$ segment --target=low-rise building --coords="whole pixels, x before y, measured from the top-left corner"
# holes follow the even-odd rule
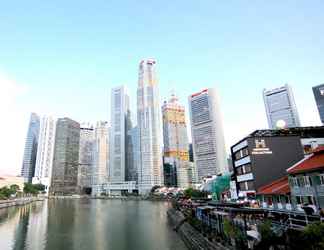
[[[257,130],[252,133],[231,147],[231,152],[233,165],[234,179],[236,183],[237,192],[239,197],[255,196],[258,189],[287,175],[286,169],[302,159],[306,155],[310,153],[315,148],[324,144],[324,126],[318,127],[304,127],[273,130]]]
[[[281,210],[286,210],[291,211],[293,208],[291,201],[290,194],[290,189],[288,181],[288,176],[285,176],[268,184],[259,188],[257,193],[258,199],[262,208],[265,208]]]
[[[302,206],[308,205],[313,208],[314,212],[318,212],[320,208],[324,208],[324,147],[319,147],[312,152],[303,159],[295,164],[287,170],[289,177],[289,182],[291,190],[291,197],[292,201],[295,205],[297,210],[303,211]]]

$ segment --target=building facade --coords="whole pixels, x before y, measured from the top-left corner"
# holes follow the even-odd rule
[[[30,117],[30,118],[27,135],[26,137],[24,150],[23,161],[21,172],[21,176],[24,177],[25,182],[32,182],[32,178],[34,175],[35,170],[37,153],[38,143],[39,134],[40,120],[38,115],[34,113],[32,113]]]
[[[108,182],[109,174],[109,131],[108,122],[104,121],[100,121],[96,124],[95,130],[95,134],[94,157],[94,167],[92,179],[92,184],[93,188],[92,192],[96,195],[96,190],[98,186]],[[93,187],[96,186],[96,188]]]
[[[56,120],[49,116],[48,117],[44,116],[41,120],[40,125],[39,140],[37,152],[37,157],[34,178],[33,176],[32,183],[35,184],[43,184],[45,187],[45,191],[48,192],[51,181],[53,163],[54,151],[55,140]]]
[[[85,193],[89,193],[89,189],[91,188],[92,184],[92,177],[94,170],[94,156],[95,136],[94,129],[92,125],[88,124],[81,124],[80,130],[80,134],[79,157],[79,162],[78,181],[78,185],[80,188],[82,193],[87,192]]]
[[[161,136],[161,117],[159,91],[156,70],[156,61],[152,59],[142,60],[139,66],[139,74],[137,94],[137,115],[139,131],[140,145],[140,160],[138,172],[138,185],[140,193],[148,193],[154,185],[162,186],[163,182],[162,153]]]
[[[269,90],[263,89],[263,96],[265,107],[269,128],[272,129],[288,127],[301,127],[299,117],[292,90],[290,85],[287,84],[281,87]]]
[[[110,141],[110,160],[111,164],[109,170],[109,182],[123,182],[126,180],[127,158],[127,144],[131,142],[128,141],[128,120],[127,116],[130,115],[129,106],[129,97],[127,93],[127,89],[123,86],[112,89],[111,94],[111,118]]]
[[[322,145],[324,128],[322,125],[321,127],[302,127],[285,129],[267,130],[257,130],[231,147],[231,152],[233,165],[234,179],[236,183],[239,197],[254,196],[258,189],[287,175],[286,170],[295,163],[302,159],[306,155],[313,151],[314,148]]]
[[[322,84],[320,85],[315,86],[311,89],[313,89],[314,96],[318,110],[322,124],[324,124],[324,84]]]
[[[192,139],[194,158],[197,170],[199,182],[204,177],[224,173],[228,171],[223,130],[222,119],[219,102],[218,98],[214,89],[209,88],[189,96],[189,103]]]
[[[175,169],[176,174],[177,182],[176,186],[183,188],[189,187],[192,183],[192,180],[189,179],[191,175],[189,172],[192,171],[191,165],[189,163],[189,146],[187,133],[187,129],[185,117],[185,111],[184,106],[180,105],[177,98],[175,94],[172,94],[169,100],[164,102],[162,106],[163,133],[164,153],[164,160],[165,164],[172,165]],[[166,173],[167,175],[171,174],[168,168],[166,168],[167,172]],[[171,182],[169,180],[164,184],[168,184]],[[173,176],[171,179],[175,179]]]
[[[324,207],[324,146],[317,148],[310,154],[300,161],[291,166],[287,171],[288,175],[290,188],[291,192],[291,199],[295,209],[298,211],[304,211],[302,207],[304,206],[308,206],[312,208],[314,212],[319,212],[320,209]]]
[[[54,152],[52,175],[50,190],[50,193],[56,195],[75,194],[79,194],[78,181],[79,155],[80,131],[80,124],[75,121],[65,117],[66,118],[59,118],[56,123],[56,130]]]

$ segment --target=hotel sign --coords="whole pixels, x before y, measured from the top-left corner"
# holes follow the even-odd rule
[[[252,154],[256,155],[263,154],[261,155],[266,154],[272,154],[272,151],[267,147],[264,139],[255,139],[255,148],[252,149]]]

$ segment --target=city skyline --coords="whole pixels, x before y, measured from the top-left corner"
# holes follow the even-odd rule
[[[266,128],[267,124],[262,97],[262,89],[280,86],[288,82],[292,86],[302,126],[321,125],[311,87],[323,83],[321,52],[324,48],[323,35],[320,31],[323,18],[320,12],[323,7],[323,2],[299,3],[297,8],[295,2],[275,3],[223,3],[205,2],[204,5],[192,2],[180,3],[154,3],[147,5],[141,3],[133,4],[129,1],[130,9],[118,4],[94,3],[95,8],[91,8],[86,4],[79,4],[76,9],[73,1],[67,3],[57,2],[55,8],[49,3],[37,3],[37,9],[31,4],[23,3],[18,7],[6,2],[4,21],[0,25],[0,29],[7,34],[2,40],[0,69],[1,101],[1,112],[11,123],[1,123],[1,160],[4,164],[0,168],[0,173],[19,174],[24,142],[29,114],[34,111],[40,115],[66,116],[81,122],[85,121],[110,120],[108,113],[109,93],[111,88],[122,83],[130,88],[132,107],[136,104],[137,64],[142,58],[153,57],[159,62],[160,94],[162,99],[168,96],[171,88],[175,89],[181,103],[188,109],[186,99],[190,94],[203,88],[214,87],[218,89],[224,116],[224,126],[226,150],[240,138],[257,129]],[[235,113],[238,106],[256,115],[247,119],[244,115]],[[185,8],[186,12],[184,19],[179,21],[178,8]],[[63,7],[71,15],[61,15]],[[159,14],[155,12],[152,23],[152,10],[159,9]],[[121,10],[125,11],[125,16],[118,16]],[[237,130],[238,121],[241,126]],[[230,12],[233,18],[228,18]]]

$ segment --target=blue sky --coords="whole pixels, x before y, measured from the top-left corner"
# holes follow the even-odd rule
[[[262,97],[262,89],[275,87],[288,83],[292,85],[302,125],[320,125],[311,87],[324,82],[324,62],[323,1],[187,1],[73,1],[31,1],[5,1],[1,2],[0,23],[0,79],[3,121],[1,127],[2,139],[0,146],[2,150],[0,172],[17,172],[21,165],[23,146],[29,115],[33,111],[43,114],[52,114],[57,117],[68,116],[79,121],[107,120],[109,111],[109,92],[112,87],[123,84],[129,87],[133,105],[135,108],[138,63],[142,58],[153,57],[158,61],[158,70],[162,100],[170,94],[170,90],[174,89],[180,98],[181,102],[187,106],[187,96],[206,87],[216,87],[219,92],[224,123],[227,148],[236,141],[255,129],[267,127]]]

